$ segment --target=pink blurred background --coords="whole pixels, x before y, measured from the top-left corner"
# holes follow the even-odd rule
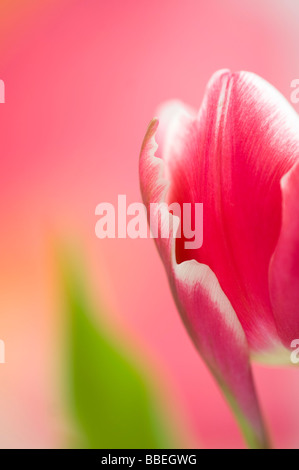
[[[165,273],[152,240],[98,240],[93,229],[97,219],[94,213],[97,204],[104,201],[116,203],[118,194],[126,194],[128,202],[140,201],[138,174],[138,154],[147,125],[159,104],[168,98],[177,98],[199,108],[207,81],[213,72],[221,68],[254,71],[275,85],[289,100],[291,79],[299,78],[298,46],[299,38],[299,6],[297,0],[209,0],[161,1],[114,0],[0,1],[0,78],[5,81],[6,103],[0,105],[1,165],[1,238],[0,337],[6,344],[6,364],[0,364],[0,447],[63,447],[73,429],[63,403],[59,373],[64,321],[60,318],[51,245],[58,239],[78,241],[85,255],[95,295],[106,305],[109,316],[104,320],[139,351],[156,372],[163,395],[170,398],[170,412],[176,414],[181,427],[182,445],[192,447],[244,447],[243,440],[226,403],[183,328],[170,293]],[[299,447],[298,372],[288,369],[271,369],[256,364],[254,370],[258,391],[274,447]]]

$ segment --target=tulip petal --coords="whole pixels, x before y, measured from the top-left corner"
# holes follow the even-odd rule
[[[286,347],[290,348],[292,340],[299,338],[299,207],[298,203],[299,195],[299,164],[297,164],[281,179],[282,201],[282,224],[279,239],[272,260],[270,267],[269,274],[271,298],[273,309],[279,335]]]
[[[171,288],[181,316],[195,345],[223,390],[238,419],[246,439],[252,447],[267,447],[267,440],[256,396],[249,360],[249,353],[248,344],[243,329],[231,304],[221,288],[216,276],[209,267],[194,260],[188,260],[178,264],[176,258],[176,246],[175,231],[170,231],[170,238],[157,238],[156,243],[167,272]],[[164,175],[165,165],[163,160],[154,156],[157,149],[155,135],[158,125],[158,120],[154,119],[150,124],[143,143],[140,156],[140,179],[143,198],[149,212],[151,203],[160,203],[166,201],[169,188],[169,182]],[[161,211],[161,218],[152,218],[162,226],[169,223],[170,228],[175,226],[176,216],[171,214],[164,206]]]
[[[156,110],[159,117],[159,124],[156,135],[156,139],[160,144],[158,147],[155,155],[159,158],[163,159],[165,163],[165,176],[172,174],[175,169],[177,162],[181,157],[181,155],[184,150],[186,135],[196,116],[196,111],[177,100],[173,100],[162,105]]]
[[[180,137],[180,154],[166,160],[166,175],[170,182],[167,202],[189,203],[201,202],[204,208],[204,244],[199,250],[186,250],[184,236],[176,243],[176,257],[178,262],[194,259],[209,266],[216,276],[222,289],[229,299],[241,323],[252,351],[256,353],[275,350],[280,343],[270,299],[268,278],[269,264],[279,236],[281,220],[281,202],[280,179],[294,164],[298,158],[299,138],[299,122],[297,114],[284,98],[269,84],[254,74],[245,72],[233,73],[221,70],[213,76],[209,83],[198,116],[184,128],[185,138]],[[165,144],[157,138],[158,146]],[[168,165],[168,161],[173,161],[173,165]]]

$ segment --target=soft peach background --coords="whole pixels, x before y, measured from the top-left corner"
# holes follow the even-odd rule
[[[4,1],[0,0],[0,77],[6,84],[6,103],[0,106],[1,171],[0,308],[0,338],[6,342],[6,365],[0,364],[0,447],[40,447],[61,446],[72,431],[64,409],[59,378],[60,352],[63,339],[63,322],[58,313],[51,245],[59,237],[79,241],[86,256],[95,295],[102,299],[111,312],[107,321],[147,357],[163,383],[164,393],[171,395],[173,410],[177,410],[185,438],[184,445],[210,447],[243,447],[243,441],[227,406],[205,366],[195,351],[180,321],[170,294],[165,274],[152,240],[97,240],[94,233],[96,204],[103,201],[116,202],[118,194],[127,194],[128,202],[139,201],[138,160],[140,145],[148,123],[160,101],[174,97],[196,106],[200,105],[207,80],[214,71],[224,67],[254,71],[268,80],[289,98],[291,80],[299,77],[298,45],[299,41],[299,6],[297,0],[184,0],[117,0]],[[255,375],[264,413],[276,447],[299,447],[298,371],[271,369],[255,366]]]

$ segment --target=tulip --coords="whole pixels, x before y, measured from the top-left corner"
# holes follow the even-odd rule
[[[290,359],[290,344],[299,334],[299,118],[287,100],[271,85],[253,73],[222,70],[215,73],[208,83],[202,104],[198,112],[178,101],[171,101],[161,106],[148,128],[140,152],[140,181],[143,200],[147,207],[152,203],[203,203],[203,246],[195,250],[186,249],[183,238],[176,238],[175,228],[170,233],[169,238],[158,237],[155,241],[165,267],[175,302],[185,325],[197,349],[221,387],[238,420],[246,440],[251,447],[265,447],[269,445],[253,381],[250,359],[257,358],[272,362]],[[177,217],[165,209],[158,222],[162,226]]]

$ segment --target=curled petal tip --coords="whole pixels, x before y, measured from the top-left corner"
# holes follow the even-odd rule
[[[142,153],[146,144],[154,135],[158,127],[159,123],[159,121],[157,117],[154,117],[150,122],[147,129],[141,148],[140,157]]]

